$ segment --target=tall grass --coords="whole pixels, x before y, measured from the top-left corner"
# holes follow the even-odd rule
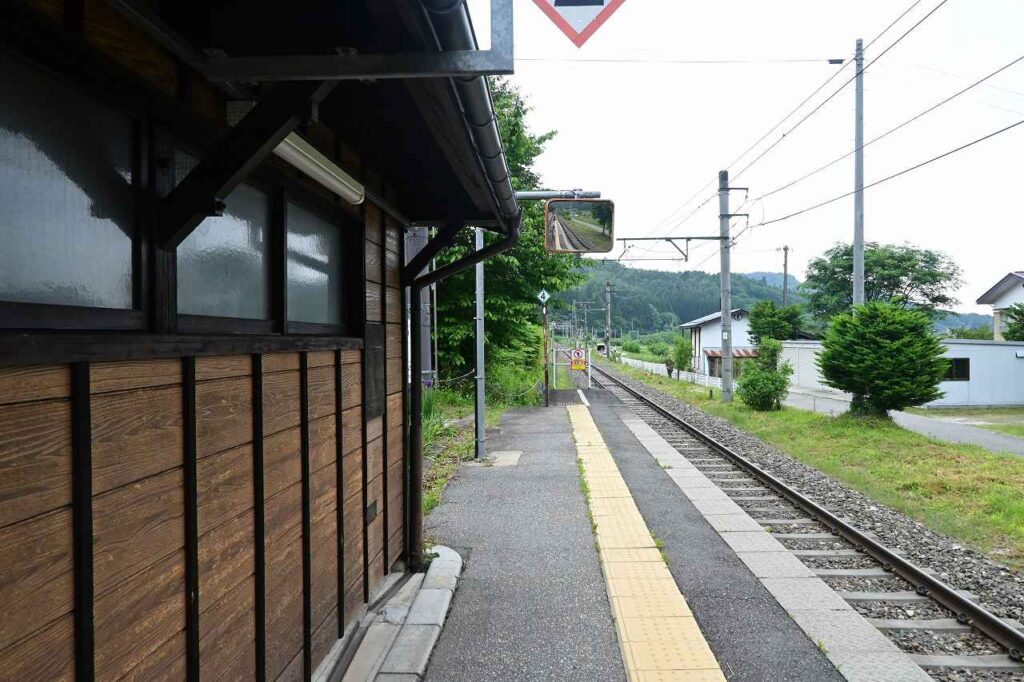
[[[425,447],[435,442],[446,432],[445,417],[441,397],[437,389],[426,389],[423,393],[423,408],[422,412],[423,432],[423,442]]]

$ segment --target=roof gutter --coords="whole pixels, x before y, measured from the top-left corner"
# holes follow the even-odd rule
[[[507,233],[518,227],[520,211],[501,141],[488,84],[484,76],[454,77],[449,79],[452,85],[496,206],[500,221]],[[466,0],[421,0],[442,50],[479,50]]]
[[[422,486],[423,434],[422,330],[418,320],[420,293],[424,288],[514,247],[518,241],[522,217],[501,141],[488,84],[483,76],[450,79],[484,174],[488,182],[504,234],[498,241],[436,270],[422,274],[418,271],[405,273],[409,283],[407,309],[417,312],[410,324],[410,362],[411,366],[409,448],[406,488],[408,494],[406,529],[407,565],[415,572],[423,566],[423,509]],[[421,0],[443,50],[474,50],[478,48],[465,0]],[[428,244],[424,251],[438,251],[453,238],[456,231],[447,226],[437,238],[438,244]]]

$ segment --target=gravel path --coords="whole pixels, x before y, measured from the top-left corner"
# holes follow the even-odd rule
[[[1000,616],[1024,621],[1024,576],[947,537],[931,531],[918,522],[851,489],[821,472],[793,459],[757,438],[738,429],[723,419],[717,418],[637,381],[623,376],[611,368],[611,373],[632,387],[653,397],[685,418],[697,428],[714,437],[823,506],[847,518],[862,531],[872,532],[889,548],[900,552],[920,566],[935,569],[939,578],[957,588],[974,593],[985,607]],[[807,549],[825,548],[826,543],[796,542],[785,541],[786,546],[807,545]],[[959,679],[982,679],[964,676]],[[1012,679],[1004,675],[995,679]]]

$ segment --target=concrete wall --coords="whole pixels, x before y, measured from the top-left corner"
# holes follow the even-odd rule
[[[649,374],[661,376],[668,376],[664,363],[655,363],[627,357],[624,356],[620,359],[622,364],[639,369]],[[672,378],[682,381],[686,381],[692,383],[703,386],[721,388],[721,379],[691,372],[683,371],[678,371],[673,374]]]
[[[994,338],[1000,341],[1004,339],[1002,332],[1005,331],[1007,320],[1005,310],[1015,303],[1024,303],[1024,285],[1021,285],[1018,279],[1018,284],[1014,286],[999,296],[993,304],[993,314],[994,318],[993,323]]]
[[[970,359],[970,379],[966,381],[944,381],[939,386],[945,395],[938,400],[928,403],[925,407],[1015,405],[1024,405],[1024,342],[999,342],[980,340],[943,340],[946,347],[945,357]],[[790,382],[793,387],[814,390],[835,391],[822,383],[820,373],[814,360],[822,345],[817,341],[788,341],[783,344],[783,359],[789,361],[795,370]]]

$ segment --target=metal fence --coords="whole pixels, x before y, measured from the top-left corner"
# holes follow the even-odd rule
[[[680,381],[684,381],[698,385],[708,387],[721,388],[721,379],[707,375],[684,371],[673,372],[672,378]],[[619,360],[624,364],[639,369],[646,373],[655,375],[666,376],[667,372],[664,363],[658,363],[631,358],[623,356]]]

